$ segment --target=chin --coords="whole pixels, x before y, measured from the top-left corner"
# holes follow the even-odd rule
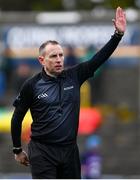
[[[56,74],[60,74],[63,70],[64,69],[58,69],[60,70],[56,70]]]
[[[58,75],[62,73],[62,70],[58,71],[55,73]]]

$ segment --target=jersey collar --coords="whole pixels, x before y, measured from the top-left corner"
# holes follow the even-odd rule
[[[61,74],[56,77],[56,78],[48,75],[45,71],[43,67],[42,70],[42,76],[44,80],[52,80],[53,81],[61,78],[65,78],[65,71],[63,70]]]

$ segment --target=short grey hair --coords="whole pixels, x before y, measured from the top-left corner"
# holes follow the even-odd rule
[[[39,55],[43,56],[45,52],[44,53],[45,47],[49,44],[55,45],[59,45],[59,43],[57,41],[53,40],[49,40],[47,41],[42,44],[41,45],[39,48]]]

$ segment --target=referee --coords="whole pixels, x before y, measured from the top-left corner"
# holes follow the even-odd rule
[[[83,82],[94,75],[94,72],[107,60],[117,47],[126,29],[126,20],[124,11],[119,6],[116,10],[116,18],[113,19],[115,30],[114,34],[105,46],[88,61],[79,64],[69,69],[64,70],[64,55],[62,47],[58,42],[50,40],[42,44],[39,49],[39,55],[38,59],[42,67],[42,71],[26,81],[21,88],[20,92],[13,104],[15,108],[11,122],[11,132],[13,144],[13,151],[15,156],[15,160],[26,166],[30,165],[32,176],[35,179],[81,179],[81,170],[79,157],[79,153],[76,140],[79,120],[80,98],[80,88]],[[23,119],[28,109],[30,109],[33,121],[31,128],[31,140],[28,146],[28,156],[22,148],[21,143],[21,132]]]

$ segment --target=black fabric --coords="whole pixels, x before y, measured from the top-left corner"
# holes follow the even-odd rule
[[[14,148],[21,146],[21,142],[20,138],[21,134],[21,124],[24,116],[29,108],[32,116],[33,122],[31,126],[31,137],[32,139],[41,141],[47,144],[51,144],[66,145],[75,143],[77,135],[79,120],[80,98],[80,87],[84,81],[93,76],[98,67],[107,60],[114,51],[122,37],[115,34],[105,46],[94,56],[88,61],[75,66],[67,70],[64,70],[57,78],[51,77],[46,74],[44,70],[40,73],[33,77],[29,80],[25,82],[22,88],[18,97],[14,102],[15,110],[12,118],[11,125],[11,130]]]
[[[86,80],[93,75],[94,72],[107,60],[108,60],[108,59],[112,53],[113,53],[122,37],[123,36],[120,36],[116,34],[114,34],[105,46],[99,51],[89,60],[80,64],[75,67],[76,70],[78,75],[78,80],[80,84],[80,85]]]
[[[35,179],[80,179],[81,177],[80,162],[79,157],[79,153],[78,148],[76,144],[72,145],[62,146],[52,145],[48,145],[35,141],[30,141],[29,145],[28,146],[28,150],[30,166],[32,174],[32,178]]]

